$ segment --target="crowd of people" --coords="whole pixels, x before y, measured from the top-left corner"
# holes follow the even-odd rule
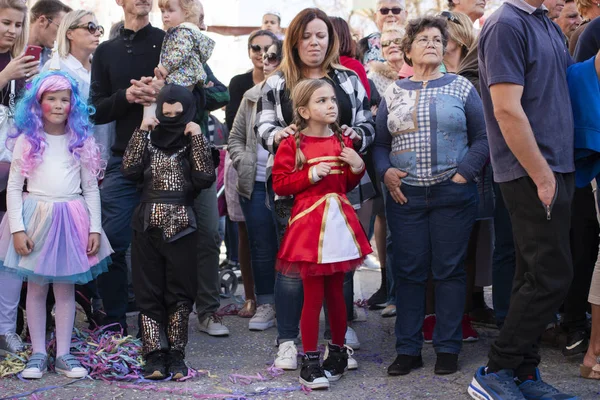
[[[240,266],[245,302],[237,315],[248,319],[248,330],[263,331],[276,326],[278,347],[274,367],[297,371],[301,343],[300,383],[312,389],[325,389],[359,364],[352,356],[361,346],[354,328],[354,270],[364,264],[373,264],[371,237],[379,260],[382,284],[366,303],[384,317],[395,317],[396,358],[386,370],[389,376],[406,375],[423,366],[422,344],[432,343],[436,354],[435,375],[457,373],[462,344],[480,338],[475,326],[498,327],[499,335],[491,346],[488,363],[477,370],[467,390],[472,398],[485,400],[576,399],[543,381],[539,369],[541,340],[553,330],[565,338],[561,351],[566,357],[585,355],[579,371],[583,378],[600,379],[600,268],[596,268],[600,231],[594,187],[599,172],[600,86],[600,5],[587,0],[508,0],[484,20],[485,0],[448,0],[447,11],[408,19],[405,0],[377,0],[374,17],[378,32],[357,38],[346,21],[315,8],[303,9],[284,31],[278,12],[265,12],[261,28],[248,35],[247,53],[253,68],[223,85],[208,66],[215,43],[207,34],[201,0],[158,0],[164,29],[154,27],[148,22],[153,0],[119,0],[125,18],[110,29],[109,40],[99,43],[105,31],[91,11],[73,10],[58,0],[39,0],[29,9],[21,0],[0,0],[0,137],[2,144],[0,171],[4,215],[0,230],[0,352],[18,353],[24,350],[19,321],[19,303],[24,301],[32,350],[22,377],[39,380],[50,367],[46,343],[47,298],[51,287],[55,303],[56,351],[54,370],[71,378],[83,378],[88,372],[70,350],[77,292],[85,291],[90,299],[89,322],[128,335],[126,316],[134,291],[145,379],[181,379],[190,375],[185,359],[190,316],[195,308],[200,331],[213,336],[228,336],[229,330],[217,313],[220,306],[219,258],[221,241],[226,237],[229,266]],[[220,155],[214,144],[217,120],[209,113],[225,107],[226,150]],[[326,354],[318,352],[319,313],[324,307]],[[493,308],[486,305],[483,288],[492,285]],[[220,230],[220,215],[226,216],[225,233]]]

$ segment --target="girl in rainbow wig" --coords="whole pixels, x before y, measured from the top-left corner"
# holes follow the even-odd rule
[[[31,83],[17,105],[15,117],[16,131],[9,140],[9,145],[14,145],[13,158],[7,188],[7,212],[0,225],[0,269],[14,272],[28,281],[26,305],[27,317],[33,352],[22,374],[23,378],[38,379],[47,371],[48,357],[46,351],[46,296],[51,282],[56,302],[56,336],[57,346],[55,370],[71,378],[79,378],[87,375],[87,371],[70,352],[70,346],[75,314],[74,285],[86,283],[107,270],[112,249],[101,227],[100,199],[98,181],[102,176],[104,166],[100,156],[100,151],[92,136],[92,125],[89,119],[90,109],[81,99],[77,83],[65,73],[53,71],[41,74]],[[27,192],[22,191],[26,182]]]

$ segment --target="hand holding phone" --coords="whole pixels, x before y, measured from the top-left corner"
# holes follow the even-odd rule
[[[31,61],[39,61],[41,56],[42,48],[43,47],[33,45],[29,45],[26,49],[25,56],[31,56],[36,57]]]

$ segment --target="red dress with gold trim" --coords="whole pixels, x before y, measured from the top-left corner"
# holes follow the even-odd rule
[[[300,145],[307,161],[301,170],[295,170],[296,144],[294,137],[289,137],[281,142],[276,153],[272,172],[273,186],[275,193],[281,196],[295,196],[290,220],[277,257],[277,269],[285,275],[298,276],[331,275],[338,272],[347,272],[353,270],[363,262],[364,257],[372,252],[371,247],[354,209],[345,195],[358,184],[365,171],[355,174],[348,165],[338,160],[343,148],[337,136],[323,137],[302,136]],[[321,162],[329,163],[332,167],[331,173],[315,183],[312,179],[312,169]],[[352,147],[351,139],[344,138],[345,146]]]

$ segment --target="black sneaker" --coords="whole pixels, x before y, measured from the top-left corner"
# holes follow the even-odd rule
[[[421,355],[416,356],[404,355],[400,354],[402,355],[398,355],[394,362],[388,367],[388,375],[393,376],[398,376],[410,374],[411,370],[423,367],[423,363]]]
[[[167,354],[159,350],[148,353],[145,357],[145,364],[143,368],[143,378],[151,380],[161,380],[167,378],[167,364],[168,360],[167,358]]]
[[[367,300],[367,304],[370,310],[374,310],[381,309],[385,308],[387,301],[387,288],[381,287]]]
[[[172,376],[172,380],[179,380],[189,375],[189,370],[185,362],[183,352],[176,350],[170,350],[168,354],[168,371]]]
[[[562,352],[564,356],[568,357],[576,355],[585,353],[587,350],[589,342],[589,336],[585,330],[581,330],[568,335],[566,345],[562,348]]]
[[[320,363],[320,352],[307,352],[302,359],[302,364],[299,381],[303,385],[311,389],[329,389],[329,382]]]
[[[458,354],[446,353],[441,352],[437,354],[437,358],[434,370],[435,375],[446,375],[455,373],[458,369]]]
[[[344,346],[341,347],[330,343],[328,345],[328,357],[324,360],[323,364],[323,368],[326,376],[329,381],[332,382],[338,381],[344,374],[347,370],[348,364],[348,355],[347,348]]]

